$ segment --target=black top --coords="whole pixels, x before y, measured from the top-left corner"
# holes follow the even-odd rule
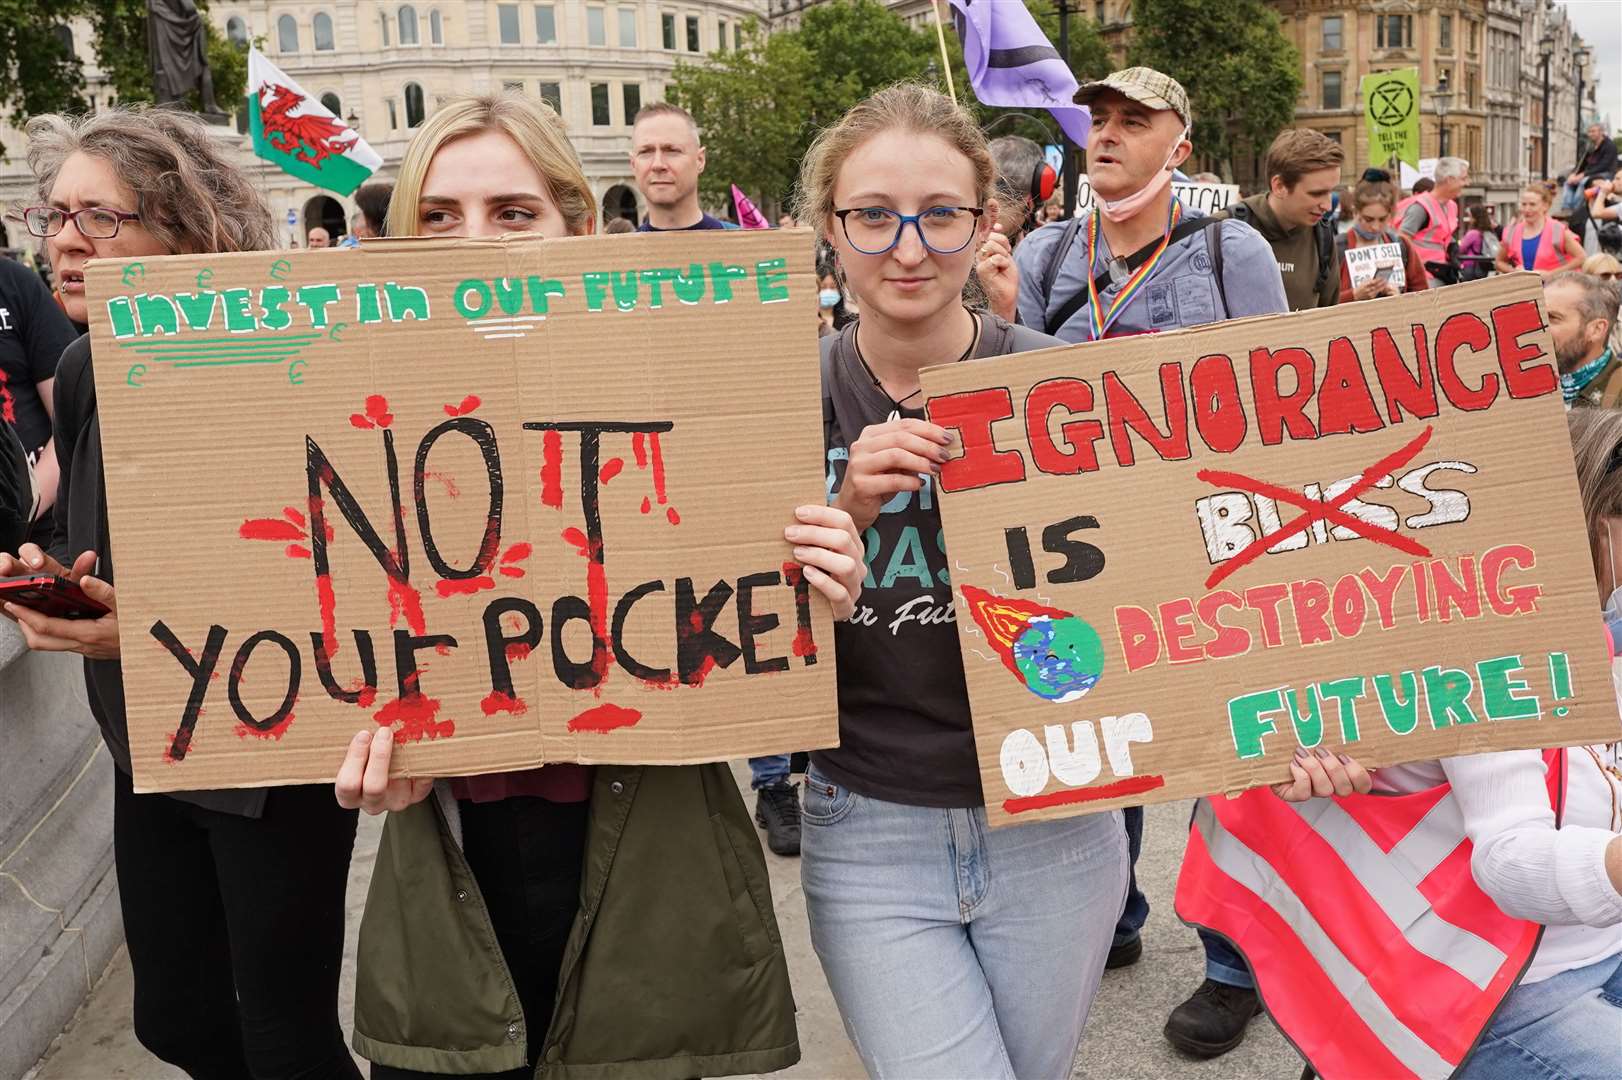
[[[854,618],[834,626],[838,670],[840,747],[811,754],[816,768],[828,778],[860,794],[907,805],[960,808],[984,805],[935,485],[927,481],[922,491],[898,493],[864,535],[869,571]],[[867,427],[888,421],[894,406],[865,372],[852,344],[858,323],[821,340],[824,425],[830,495],[842,486],[850,443]],[[1060,340],[983,313],[975,359],[1065,344]],[[901,417],[925,418],[922,408],[902,408]]]
[[[739,227],[718,219],[707,213],[702,213],[699,221],[692,225],[676,229],[665,229],[652,226],[649,220],[644,218],[637,228],[639,232],[686,231],[724,229],[734,229]]]
[[[38,384],[54,378],[62,352],[78,335],[73,325],[57,305],[37,272],[9,258],[0,257],[0,417],[14,429],[30,463],[35,465],[53,435],[51,421],[38,390]],[[30,535],[42,543],[49,543],[53,528],[49,512],[36,523]]]
[[[26,538],[29,524],[28,516],[32,505],[32,490],[26,458],[15,433],[8,425],[0,424],[0,551],[14,554]]]
[[[89,335],[75,340],[61,356],[54,392],[56,414],[55,443],[61,472],[56,533],[50,551],[61,562],[69,567],[79,554],[90,549],[98,554],[95,576],[114,583],[113,557],[108,534],[101,445]],[[132,774],[120,662],[85,659],[84,670],[90,705],[116,766],[127,774]],[[264,810],[267,788],[169,793],[172,797],[217,811],[257,818]]]
[[[1608,135],[1597,145],[1585,141],[1583,155],[1576,169],[1584,174],[1585,182],[1598,178],[1611,178],[1618,169],[1618,150],[1612,139]]]

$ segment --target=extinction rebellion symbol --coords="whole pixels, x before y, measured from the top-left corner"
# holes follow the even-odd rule
[[[1414,108],[1414,99],[1411,89],[1404,83],[1394,79],[1376,85],[1370,94],[1369,112],[1376,125],[1387,128],[1400,126],[1407,121]]]

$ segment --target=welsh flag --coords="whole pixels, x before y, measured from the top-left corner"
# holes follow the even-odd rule
[[[360,136],[254,48],[250,50],[247,102],[250,115],[250,130],[256,154],[294,176],[341,195],[349,195],[380,167],[382,159]]]

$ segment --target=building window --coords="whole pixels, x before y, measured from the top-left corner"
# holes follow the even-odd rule
[[[701,51],[700,30],[700,21],[698,16],[689,14],[686,18],[686,43],[687,51],[696,53]]]
[[[728,25],[725,19],[717,19],[717,49],[723,51],[727,49],[727,35]]]
[[[421,125],[425,119],[425,107],[423,90],[418,83],[407,83],[404,88],[404,96],[407,128],[415,128]]]
[[[397,104],[395,99],[389,97],[386,101],[389,123],[390,130],[398,130],[399,126]]]
[[[312,23],[314,47],[318,51],[331,51],[335,49],[333,25],[330,15],[319,11],[313,18]]]
[[[552,110],[561,116],[562,111],[561,88],[560,82],[540,82],[539,87],[539,95],[541,100],[551,106]]]
[[[673,52],[677,48],[676,29],[676,15],[664,12],[661,16],[662,40],[663,48]]]
[[[608,126],[612,123],[610,100],[610,88],[608,83],[592,83],[590,87],[592,122],[594,126]]]
[[[300,47],[299,42],[298,25],[293,16],[284,14],[277,19],[278,50],[283,53],[297,53]]]
[[[1326,16],[1321,19],[1321,51],[1340,51],[1343,47],[1343,32],[1344,24],[1342,16]]]
[[[587,7],[587,30],[588,44],[594,46],[606,46],[606,33],[605,10],[601,7]]]
[[[1466,107],[1472,109],[1477,108],[1478,75],[1476,71],[1472,70],[1466,72]]]
[[[1338,110],[1342,107],[1342,73],[1338,71],[1327,71],[1322,73],[1322,108]]]
[[[641,105],[641,88],[639,84],[627,83],[622,86],[624,111],[623,118],[626,125],[632,125]]]
[[[519,5],[515,3],[503,3],[497,5],[499,38],[500,44],[520,44]]]
[[[507,80],[502,83],[504,92],[510,92],[522,94],[524,89],[524,83],[520,80]]]
[[[329,91],[320,96],[321,104],[335,117],[342,117],[341,101],[337,94]]]
[[[1409,15],[1388,15],[1376,17],[1377,47],[1384,49],[1400,49],[1412,47],[1413,29],[1413,17]]]
[[[633,8],[621,7],[617,9],[618,27],[618,42],[621,48],[635,48],[637,44],[637,11]]]
[[[430,38],[433,45],[443,45],[443,27],[441,14],[438,9],[434,9],[429,14]]]
[[[1439,19],[1438,45],[1440,49],[1449,50],[1453,49],[1453,17],[1448,14],[1440,14]]]
[[[239,47],[245,47],[250,43],[244,20],[239,16],[232,16],[228,19],[226,30],[227,36],[231,43]]]
[[[1467,36],[1468,52],[1473,55],[1477,53],[1479,46],[1479,32],[1480,24],[1472,20],[1466,22]]]
[[[410,5],[402,5],[397,11],[398,37],[401,46],[420,44],[418,19],[414,6]]]
[[[1322,132],[1325,136],[1338,145],[1342,143],[1342,133],[1338,130],[1331,130]]]
[[[557,38],[555,7],[549,3],[534,7],[536,35],[538,44],[548,45],[557,44]]]

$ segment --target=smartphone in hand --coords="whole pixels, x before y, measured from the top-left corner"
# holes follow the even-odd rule
[[[0,578],[0,602],[10,602],[52,617],[71,619],[97,619],[109,613],[109,608],[85,595],[79,586],[63,578],[51,575],[28,575],[19,577]]]

